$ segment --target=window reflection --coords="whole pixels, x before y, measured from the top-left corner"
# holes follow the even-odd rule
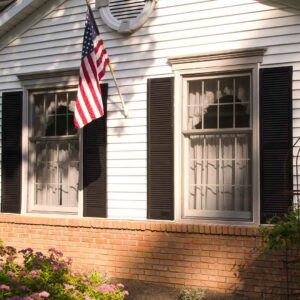
[[[249,112],[250,100],[250,75],[245,76],[224,77],[209,79],[190,81],[189,84],[188,122],[188,129],[206,129],[229,128],[245,128],[250,127],[250,117]]]

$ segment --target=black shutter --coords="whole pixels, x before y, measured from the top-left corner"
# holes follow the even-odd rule
[[[260,142],[261,188],[261,213],[262,223],[275,214],[279,216],[284,214],[292,204],[291,192],[293,183],[292,172],[292,77],[292,67],[282,67],[278,68],[268,68],[260,70]]]
[[[1,211],[8,213],[20,213],[21,207],[21,176],[22,154],[22,92],[10,92],[2,94],[2,157],[1,161],[2,179],[1,202]]]
[[[174,172],[173,161],[174,157],[173,144],[173,114],[174,82],[173,78],[148,79],[147,101],[148,105],[147,127],[148,132],[147,139],[147,161],[148,165],[147,169],[148,191],[147,189],[148,199],[147,207],[148,209],[147,214],[149,219],[161,219],[170,220],[174,219]]]
[[[83,177],[84,199],[84,217],[107,217],[107,194],[106,163],[106,156],[107,134],[106,120],[107,110],[107,100],[108,84],[102,84],[101,86],[104,109],[105,113],[103,117],[95,120],[84,127],[83,132]]]

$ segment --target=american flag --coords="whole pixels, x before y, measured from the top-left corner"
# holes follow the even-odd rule
[[[101,90],[99,80],[104,76],[107,64],[109,64],[109,58],[103,45],[103,41],[100,37],[97,25],[96,25],[91,8],[88,5],[88,10],[86,16],[85,28],[83,41],[82,56],[80,70],[79,83],[75,108],[74,123],[77,128],[81,128],[90,122],[104,115]]]

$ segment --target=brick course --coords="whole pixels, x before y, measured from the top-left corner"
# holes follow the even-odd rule
[[[96,269],[117,278],[136,279],[179,287],[187,286],[203,288],[225,293],[239,292],[254,298],[265,299],[284,299],[285,287],[283,266],[281,254],[263,255],[258,249],[261,245],[257,226],[211,225],[196,224],[190,225],[171,222],[141,221],[125,221],[98,219],[71,219],[38,217],[0,214],[0,237],[6,245],[11,245],[19,248],[31,247],[37,250],[46,251],[51,247],[57,248],[64,252],[65,256],[73,257],[73,269],[84,270]],[[297,270],[293,278],[295,289],[299,288]]]

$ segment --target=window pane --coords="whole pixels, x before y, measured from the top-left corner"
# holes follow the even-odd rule
[[[250,127],[250,75],[243,75],[239,76],[227,76],[216,78],[209,78],[189,81],[188,86],[187,119],[187,129],[207,129],[230,128]]]
[[[33,117],[34,137],[43,137],[43,140],[37,140],[35,143],[34,179],[35,177],[35,197],[34,204],[41,206],[51,206],[55,211],[55,207],[73,208],[78,206],[79,161],[79,144],[78,140],[68,140],[54,139],[52,138],[78,133],[74,125],[74,111],[76,96],[76,92],[56,92],[34,95]]]
[[[49,115],[47,118],[46,130],[45,135],[48,136],[55,136],[55,115]]]
[[[250,142],[251,134],[223,134],[221,135],[215,135],[193,136],[190,138],[189,167],[189,209],[193,210],[228,211],[249,211],[250,207],[250,193],[251,181],[250,158],[250,152],[251,146]]]
[[[40,136],[44,135],[45,114],[45,108],[44,95],[41,95],[39,94],[34,96],[34,135],[36,136]]]
[[[233,104],[220,104],[219,109],[219,128],[233,128],[233,121],[234,123],[233,116]],[[230,99],[228,99],[227,98],[226,103],[228,103],[227,101]]]
[[[56,106],[56,94],[54,93],[44,94],[45,100],[46,115],[53,115],[55,114]]]
[[[56,184],[48,184],[47,187],[47,206],[57,206],[59,205],[58,194],[58,185]]]
[[[68,93],[66,92],[61,92],[57,94],[57,114],[62,114],[66,115],[67,113],[67,106],[68,108],[67,99]]]
[[[68,117],[68,133],[69,135],[73,135],[77,133],[77,130],[74,123],[74,114],[69,114]]]
[[[65,115],[57,114],[56,119],[56,136],[68,135],[67,134],[67,116]]]

